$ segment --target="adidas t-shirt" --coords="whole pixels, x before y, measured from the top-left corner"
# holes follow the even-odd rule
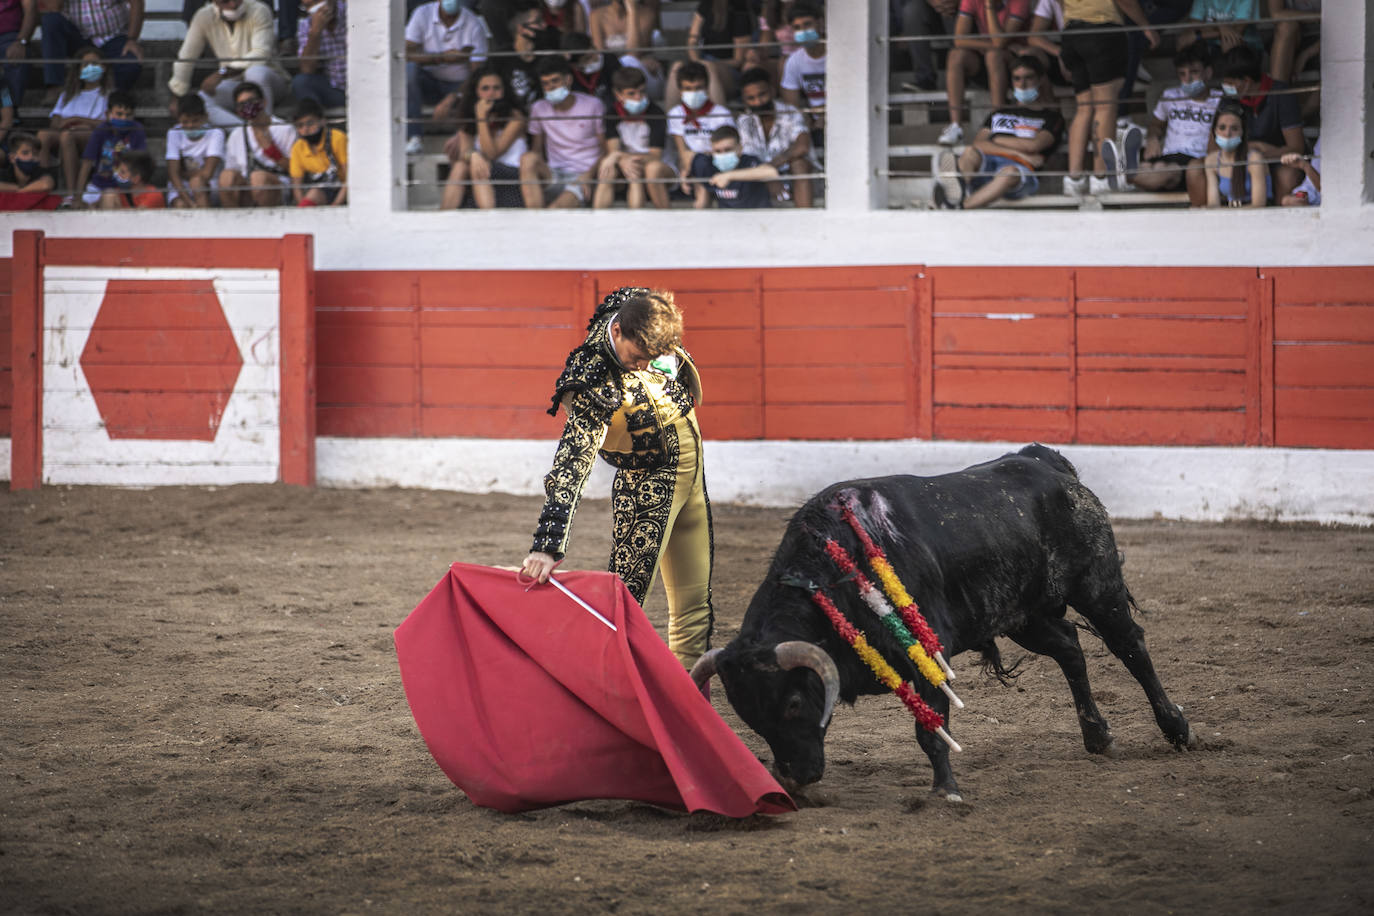
[[[1206,155],[1212,124],[1222,93],[1214,88],[1205,98],[1196,100],[1186,96],[1180,86],[1165,89],[1152,112],[1154,118],[1167,124],[1162,144],[1161,155],[1185,154],[1198,159]]]

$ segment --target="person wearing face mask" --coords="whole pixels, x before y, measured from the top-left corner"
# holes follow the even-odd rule
[[[1228,206],[1234,208],[1264,208],[1273,196],[1273,185],[1261,153],[1247,142],[1245,113],[1239,105],[1229,100],[1220,103],[1214,123],[1214,139],[1217,148],[1207,154],[1204,174],[1206,182],[1206,207],[1213,208]]]
[[[574,79],[573,90],[596,97],[608,106],[614,102],[612,83],[615,73],[621,68],[618,60],[614,55],[601,53],[593,45],[589,36],[583,33],[567,33],[561,36],[560,50],[564,51],[571,66]]]
[[[61,166],[63,185],[69,192],[76,187],[83,152],[92,132],[104,123],[108,115],[108,97],[113,85],[112,76],[96,48],[89,47],[78,50],[74,61],[68,64],[66,78],[60,97],[52,111],[48,128],[39,131],[40,158],[45,168],[53,165],[55,152]]]
[[[1047,155],[1058,145],[1065,131],[1064,119],[1053,99],[1043,64],[1038,56],[1023,55],[1013,61],[1010,74],[1015,104],[999,106],[990,116],[971,144],[956,158],[953,150],[942,150],[938,156],[933,195],[936,206],[945,209],[975,209],[987,206],[1000,199],[1020,199],[1034,194],[1040,186],[1035,172],[1044,166]]]
[[[811,156],[811,138],[800,110],[774,97],[772,81],[768,72],[762,68],[752,68],[741,75],[741,95],[747,109],[737,120],[743,151],[777,170],[781,177],[790,178],[790,194],[797,207],[811,207],[813,203],[812,180],[805,178],[816,166]],[[783,183],[779,181],[769,188],[775,199],[783,199]]]
[[[295,130],[290,124],[268,114],[261,88],[252,83],[245,82],[239,85],[233,100],[240,122],[239,127],[226,133],[225,164],[220,176],[220,197],[224,207],[253,206],[261,207],[280,206],[289,183],[289,153],[296,140]]]
[[[1219,89],[1209,88],[1212,72],[1203,43],[1194,43],[1179,50],[1174,59],[1180,85],[1165,89],[1154,108],[1144,148],[1144,159],[1139,172],[1131,178],[1135,186],[1147,191],[1168,191],[1183,187],[1187,170],[1195,160],[1201,160],[1207,153],[1213,120],[1222,94]]]
[[[169,183],[167,197],[168,205],[174,208],[207,208],[211,206],[225,154],[225,136],[221,129],[210,126],[204,100],[197,94],[189,94],[180,101],[178,123],[167,133],[166,159]]]
[[[707,94],[708,74],[702,63],[687,61],[676,72],[681,101],[668,111],[668,133],[673,142],[673,150],[678,171],[684,174],[689,170],[696,154],[711,152],[711,133],[719,127],[735,125],[735,120],[729,109],[711,100]],[[696,194],[690,183],[684,181],[680,190],[690,198]]]
[[[526,208],[578,208],[590,202],[596,166],[605,154],[605,105],[596,97],[573,91],[572,67],[562,57],[552,56],[541,59],[539,71],[544,97],[532,105],[530,113],[531,149],[522,156],[520,164],[521,191]]]
[[[488,45],[487,33],[481,19],[458,0],[434,0],[417,7],[408,20],[405,31],[406,83],[406,155],[418,155],[422,150],[423,121],[422,114],[424,104],[446,101],[446,111],[456,104],[464,84],[471,74],[472,66],[486,60]]]
[[[607,154],[598,166],[598,182],[593,202],[595,208],[608,208],[614,200],[617,182],[624,182],[627,208],[641,209],[646,198],[658,209],[669,208],[669,181],[678,178],[677,171],[663,159],[667,135],[665,116],[662,109],[647,98],[647,81],[642,70],[632,67],[617,69],[613,80],[614,102],[606,117]]]
[[[156,167],[151,155],[144,151],[126,150],[117,155],[115,165],[116,188],[103,194],[100,200],[100,208],[106,210],[139,209],[163,209],[166,205],[162,194],[151,182]]]
[[[780,84],[783,100],[802,111],[806,117],[811,136],[814,158],[819,162],[824,156],[826,53],[824,39],[824,21],[821,7],[810,0],[796,0],[789,14],[789,21],[794,31],[794,38],[801,47],[786,59]]]
[[[1007,93],[1008,65],[1011,56],[1008,33],[1020,33],[1031,20],[1031,0],[961,0],[956,18],[954,46],[949,52],[946,68],[946,89],[951,121],[938,138],[938,144],[951,146],[963,142],[962,122],[966,111],[965,86],[968,79],[985,69],[990,94],[994,105],[1004,102]]]
[[[294,199],[298,206],[344,205],[347,201],[347,139],[344,131],[330,126],[325,119],[323,109],[316,100],[304,100],[298,105],[294,120],[297,139],[291,148],[289,170]]]
[[[1287,154],[1302,154],[1306,152],[1301,109],[1298,97],[1287,83],[1274,79],[1263,72],[1258,54],[1244,44],[1225,52],[1219,66],[1223,95],[1240,104],[1247,117],[1246,131],[1248,145],[1259,152],[1264,160],[1277,163]],[[1304,178],[1302,170],[1276,163],[1270,169],[1277,198],[1281,198],[1291,193]]]
[[[705,209],[713,197],[718,207],[729,209],[753,209],[770,207],[773,199],[766,183],[778,181],[779,173],[772,165],[760,162],[754,155],[743,153],[738,130],[730,125],[715,129],[711,136],[711,154],[698,153],[691,162],[690,175],[699,182],[695,187],[694,208]]]
[[[304,8],[297,24],[297,45],[299,49],[299,72],[291,81],[292,94],[299,100],[314,99],[324,108],[345,106],[347,99],[347,5],[345,0],[317,0]],[[290,5],[291,0],[282,0],[284,7]]]
[[[595,310],[584,342],[570,353],[554,389],[551,416],[562,406],[567,417],[550,472],[544,478],[546,500],[538,520],[530,552],[521,563],[521,573],[546,583],[568,548],[573,517],[598,454],[617,469],[612,487],[612,551],[609,566],[642,605],[658,572],[667,596],[669,647],[688,670],[708,648],[714,620],[711,598],[712,524],[704,477],[701,433],[694,408],[702,399],[701,380],[694,363],[682,344],[682,317],[671,292],[626,286],[608,295]]]
[[[274,111],[275,101],[288,92],[288,75],[275,58],[277,42],[272,9],[260,0],[212,0],[196,12],[189,25],[168,84],[172,97],[169,107],[173,119],[178,118],[179,99],[192,91],[191,80],[198,60],[207,48],[218,61],[217,69],[202,80],[198,88],[205,102],[210,123],[216,127],[233,128],[240,124],[233,101],[239,86],[246,82],[259,86],[268,115]]]
[[[53,98],[63,79],[63,65],[58,61],[72,57],[74,50],[88,46],[96,47],[111,70],[116,90],[130,90],[141,75],[144,52],[139,43],[144,17],[144,0],[64,0],[58,4],[41,3],[41,54],[49,62],[43,65],[44,82]]]
[[[38,139],[31,134],[16,132],[8,136],[9,157],[0,167],[0,211],[53,210],[59,206],[61,198],[51,193],[56,188],[56,178],[52,169],[43,167],[40,161],[40,145]]]
[[[92,133],[84,151],[76,187],[85,189],[79,199],[87,206],[96,206],[105,192],[116,190],[119,186],[114,174],[117,155],[126,151],[147,151],[146,135],[143,125],[134,119],[137,101],[131,93],[116,91],[109,95],[108,120]]]

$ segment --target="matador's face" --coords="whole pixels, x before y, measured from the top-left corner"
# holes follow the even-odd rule
[[[618,321],[611,323],[610,333],[612,341],[618,360],[625,369],[635,371],[646,369],[654,356],[645,353],[638,343],[622,333]]]

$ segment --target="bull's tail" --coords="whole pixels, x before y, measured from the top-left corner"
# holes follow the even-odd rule
[[[1078,477],[1075,467],[1060,452],[1037,443],[1033,443],[1019,450],[1018,454],[1044,462],[1059,471],[1074,477]]]
[[[1010,686],[1010,682],[1020,676],[1020,670],[1024,657],[1018,660],[1009,667],[1004,666],[999,650],[994,640],[990,639],[982,645],[974,647],[981,655],[981,670],[985,676],[996,679],[1004,686]]]

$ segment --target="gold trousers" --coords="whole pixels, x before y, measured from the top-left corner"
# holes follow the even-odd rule
[[[615,476],[612,495],[613,543],[610,570],[620,576],[639,603],[644,603],[656,570],[661,573],[669,608],[668,646],[688,668],[708,649],[714,618],[711,600],[711,576],[713,557],[712,523],[701,457],[701,438],[693,415],[687,415],[663,430],[674,460],[666,467],[648,470],[620,469]]]

